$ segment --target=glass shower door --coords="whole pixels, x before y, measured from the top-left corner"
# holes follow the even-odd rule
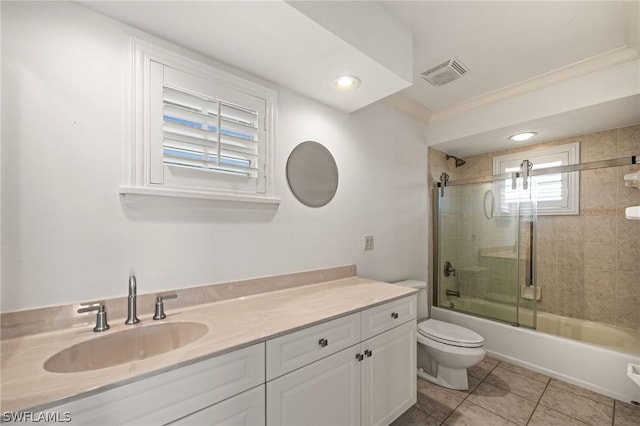
[[[513,193],[510,180],[500,180],[487,183],[469,184],[446,187],[438,193],[438,218],[437,222],[438,242],[438,306],[510,323],[534,327],[535,314],[519,313],[521,291],[523,287],[531,284],[532,264],[530,258],[535,216],[535,204],[527,200],[527,192],[523,194],[520,181],[517,196]]]

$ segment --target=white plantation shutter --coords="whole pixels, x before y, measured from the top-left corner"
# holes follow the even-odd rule
[[[241,106],[227,104],[221,100],[205,98],[165,85],[163,92],[163,161],[165,165],[194,168],[207,171],[231,173],[237,173],[245,176],[258,177],[258,142],[257,128],[258,112],[245,109]]]
[[[149,110],[150,142],[150,183],[171,187],[186,187],[261,194],[265,192],[265,175],[266,103],[264,99],[217,82],[212,81],[151,61],[149,92],[150,106]]]

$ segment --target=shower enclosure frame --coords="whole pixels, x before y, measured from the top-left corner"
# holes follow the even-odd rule
[[[485,183],[491,183],[524,176],[512,173],[453,180],[443,179],[441,174],[441,182],[435,182],[432,191],[432,217],[433,231],[432,245],[435,252],[433,257],[434,261],[432,276],[432,305],[445,309],[453,309],[439,304],[440,294],[440,277],[442,265],[442,261],[439,244],[440,240],[440,203],[441,191],[446,191],[446,187]],[[566,173],[638,164],[638,155],[633,155],[629,157],[575,164],[531,170],[524,174],[525,179],[536,176],[559,173]],[[530,233],[530,258],[531,266],[524,283],[532,282],[533,291],[533,329],[536,329],[536,305],[535,300],[537,295],[536,274],[536,241],[535,237],[536,227],[531,221],[533,229]],[[519,318],[520,302],[521,297],[518,283],[518,290],[516,298],[516,322],[512,325],[520,326]],[[464,312],[470,315],[485,317],[471,312]],[[492,320],[510,323],[496,318],[488,317]],[[520,246],[518,249],[518,268],[520,263],[519,258]],[[537,216],[537,212],[533,213]]]

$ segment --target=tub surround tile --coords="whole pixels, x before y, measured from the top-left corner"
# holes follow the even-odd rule
[[[600,403],[588,398],[554,387],[550,386],[544,394],[540,401],[540,405],[562,412],[570,416],[593,426],[607,425],[611,425],[613,420],[613,407]]]
[[[556,297],[556,314],[578,319],[584,319],[584,310],[585,300],[584,293],[579,291],[571,292],[559,291]]]
[[[622,244],[618,244],[617,249],[617,269],[624,271],[640,271],[640,262],[637,260],[640,259],[640,241],[635,241]]]
[[[634,406],[628,403],[620,401],[615,401],[614,426],[636,426],[640,424],[640,407]]]
[[[580,175],[581,179],[581,183],[589,187],[594,184],[598,185],[603,184],[612,184],[616,183],[616,173],[615,168],[602,168],[596,169],[582,171]]]
[[[539,216],[537,222],[537,240],[555,240],[556,236],[556,218],[553,216]]]
[[[425,380],[418,378],[417,387],[417,408],[440,421],[444,421],[458,406],[465,399],[465,395],[453,392],[445,388],[431,383]]]
[[[561,241],[584,241],[584,217],[580,216],[556,216],[556,240]]]
[[[545,265],[551,265],[555,266],[557,263],[557,246],[558,242],[554,240],[544,240],[538,242],[537,247],[537,263]]]
[[[490,384],[485,381],[479,385],[473,393],[468,398],[469,401],[519,425],[525,425],[537,405],[533,402]]]
[[[585,318],[591,320],[611,324],[615,324],[615,272],[585,269],[585,275],[584,279],[585,285]]]
[[[143,294],[144,283],[138,282],[138,316],[154,314],[156,295],[176,293],[178,298],[168,302],[165,308],[167,312],[192,306],[302,286],[311,284],[348,278],[356,276],[356,265],[330,268],[216,284],[173,290],[169,290],[151,294]],[[79,303],[12,312],[0,313],[1,339],[8,339],[33,334],[79,327],[87,327],[95,322],[95,313],[77,314],[78,307],[90,304],[89,302],[99,302],[105,305],[109,322],[114,323],[125,321],[127,313],[127,296],[119,298],[96,300]],[[125,281],[122,286],[123,293],[127,293],[127,286]]]
[[[584,242],[584,265],[585,269],[589,269],[607,271],[612,271],[616,270],[616,243],[591,242]]]
[[[513,426],[517,424],[495,414],[467,400],[466,400],[445,420],[444,424],[448,426],[476,426],[480,425],[503,426]]]
[[[632,328],[636,330],[640,330],[640,309],[637,308],[640,306],[640,295],[638,292],[638,272],[616,271],[616,289],[615,293],[616,297],[615,305],[616,309],[616,313],[615,324],[619,326]]]
[[[584,426],[588,424],[560,412],[545,407],[541,405],[539,405],[534,412],[527,426]]]
[[[616,243],[616,232],[617,218],[615,217],[601,216],[585,216],[585,242],[603,242]]]
[[[501,364],[490,373],[485,380],[485,382],[537,403],[547,386],[546,382],[539,381],[521,374],[515,372],[505,367]]]
[[[640,311],[637,306],[640,306],[640,297],[636,296],[632,298],[626,298],[617,296],[616,299],[616,317],[615,324],[618,326],[632,328],[636,330],[640,330]]]
[[[585,135],[580,147],[580,152],[581,162],[587,162],[605,160],[611,158],[612,153],[615,153],[617,148],[617,139],[618,133],[616,129],[610,130]]]
[[[618,183],[614,181],[610,182],[590,182],[589,185],[582,185],[580,188],[580,209],[585,211],[609,209],[616,205],[618,189]],[[598,170],[589,170],[593,172]]]
[[[622,244],[632,242],[640,241],[640,227],[637,221],[633,220],[625,219],[627,218],[622,214],[616,218],[617,234],[617,238],[618,244]],[[640,193],[640,190],[636,189],[639,193]]]
[[[620,158],[621,157],[636,155],[640,155],[640,125],[634,125],[617,129],[617,146],[616,157]]]
[[[557,242],[557,265],[568,266],[574,268],[584,268],[584,245],[576,243],[575,241],[565,240]]]

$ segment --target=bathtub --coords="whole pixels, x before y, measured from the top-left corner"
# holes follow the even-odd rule
[[[640,331],[586,320],[577,319],[539,311],[537,315],[537,325],[536,330],[562,337],[602,346],[619,352],[623,352],[640,357]],[[463,296],[453,301],[455,310],[473,312],[481,316],[498,319],[512,323],[515,313],[513,305]],[[533,310],[520,308],[520,324],[533,325]]]
[[[484,336],[488,354],[495,357],[625,402],[640,401],[640,388],[627,375],[627,365],[640,363],[640,340],[637,332],[586,321],[577,320],[547,313],[538,312],[538,325],[541,330],[534,330],[523,327],[517,327],[443,308],[431,307],[431,317],[436,319],[462,325]],[[504,304],[476,299],[462,298],[454,300],[455,308],[463,309],[472,306],[479,315],[498,317],[513,310]],[[521,310],[522,321],[527,323],[527,316],[533,315],[531,311]],[[580,339],[591,343],[574,340]]]

